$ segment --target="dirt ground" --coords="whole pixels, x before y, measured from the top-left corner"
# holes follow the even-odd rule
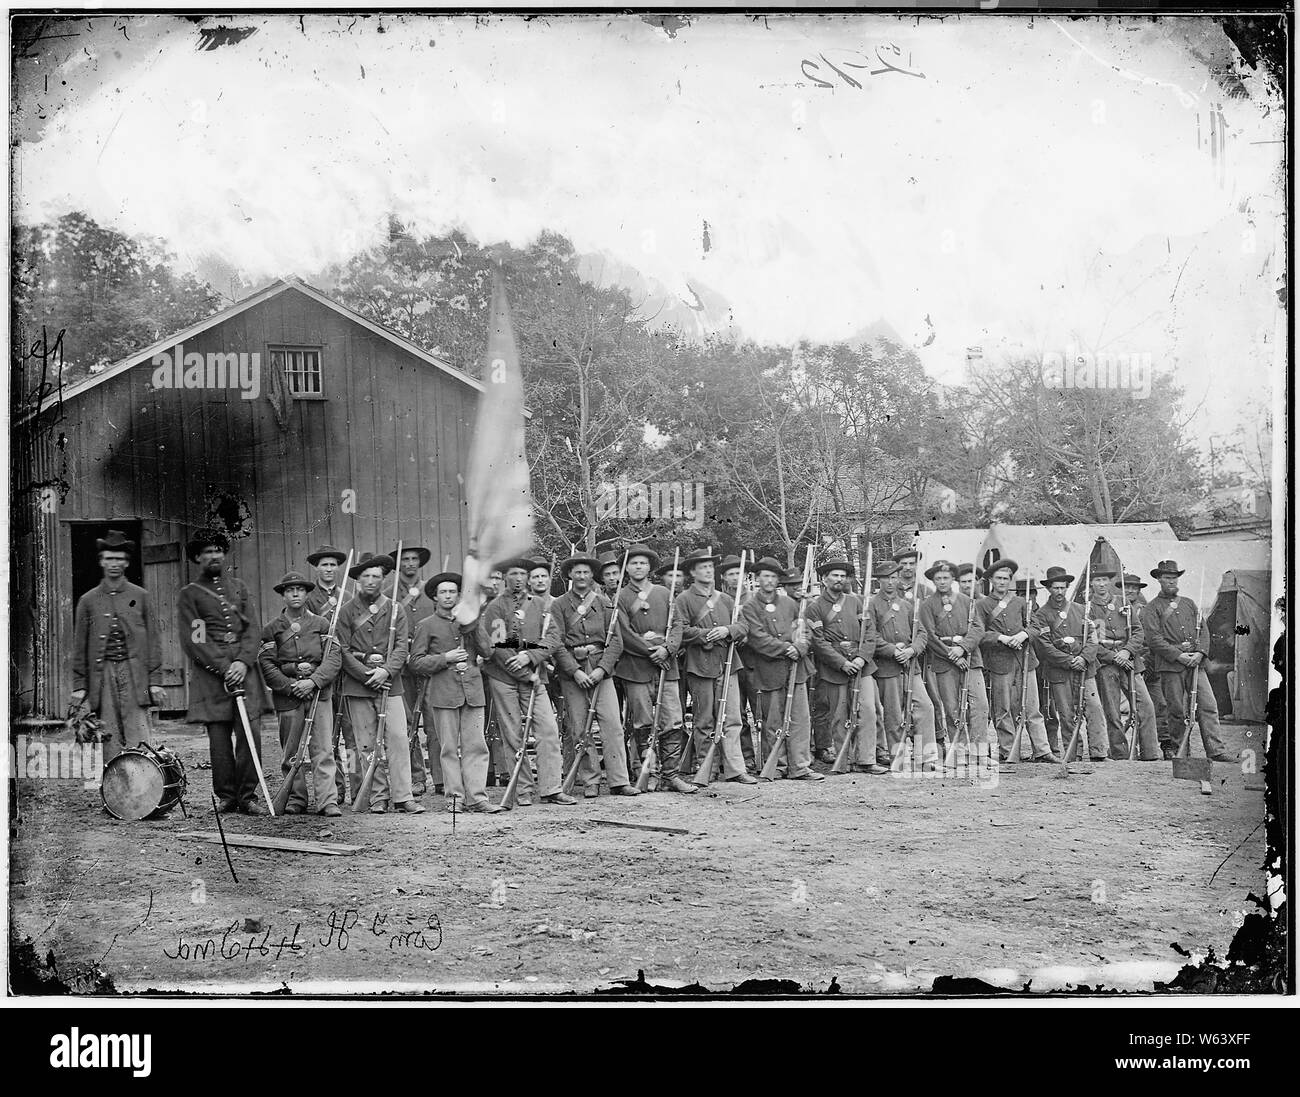
[[[1216,764],[1212,796],[1172,777],[1169,763],[1108,762],[1062,781],[1050,765],[1005,766],[992,788],[965,781],[855,775],[753,786],[717,785],[694,797],[666,794],[581,801],[577,807],[536,806],[488,817],[445,814],[443,798],[428,794],[424,815],[264,818],[222,816],[228,836],[258,834],[356,844],[363,852],[336,857],[232,847],[236,884],[219,845],[180,838],[180,831],[215,832],[205,737],[182,724],[165,724],[160,738],[187,766],[189,820],[178,810],[159,821],[121,822],[100,813],[99,792],[75,780],[20,779],[21,820],[11,841],[10,926],[63,972],[103,969],[118,990],[478,991],[590,993],[643,972],[651,984],[729,990],[748,980],[786,979],[818,992],[835,980],[845,993],[926,992],[938,975],[971,976],[1036,991],[1077,984],[1147,990],[1186,962],[1174,948],[1224,955],[1251,891],[1263,895],[1263,793],[1248,790],[1238,767]],[[1262,752],[1262,727],[1226,727],[1228,746]],[[601,825],[595,819],[682,828],[687,835]],[[262,731],[268,754],[278,756],[269,722]]]

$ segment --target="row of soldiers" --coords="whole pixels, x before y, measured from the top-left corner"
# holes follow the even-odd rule
[[[476,622],[462,625],[453,611],[462,595],[459,575],[446,571],[420,581],[431,554],[420,546],[362,558],[343,576],[347,553],[326,545],[307,557],[315,576],[290,571],[275,587],[284,609],[262,628],[245,584],[225,574],[225,535],[203,532],[186,546],[201,575],[182,591],[177,608],[182,647],[190,661],[189,720],[206,725],[219,808],[259,814],[256,723],[266,686],[278,717],[282,749],[297,740],[311,713],[310,792],[299,772],[286,811],[338,815],[340,794],[356,786],[381,726],[384,740],[368,810],[417,812],[429,778],[453,810],[496,811],[486,792],[489,772],[505,773],[532,739],[538,772],[522,765],[517,804],[577,802],[562,789],[565,747],[576,756],[584,795],[597,796],[602,769],[611,794],[636,796],[639,758],[656,758],[654,788],[691,794],[696,760],[715,755],[721,780],[749,784],[775,750],[776,776],[819,782],[813,763],[846,756],[849,770],[885,775],[915,746],[923,768],[935,769],[960,739],[991,755],[990,722],[1001,761],[1017,759],[1025,737],[1033,761],[1059,762],[1073,730],[1092,759],[1173,756],[1191,690],[1207,757],[1226,761],[1205,664],[1209,643],[1196,605],[1178,594],[1178,565],[1162,560],[1152,572],[1161,592],[1147,603],[1139,577],[1089,569],[1089,613],[1068,598],[1076,577],[1054,566],[1040,580],[1049,598],[1037,607],[1030,580],[1016,588],[1017,562],[998,559],[982,573],[938,560],[919,577],[915,551],[874,567],[875,590],[857,594],[853,565],[840,557],[819,563],[816,593],[770,556],[751,563],[698,548],[668,559],[643,544],[601,557],[574,555],[558,568],[566,592],[554,596],[550,564],[525,557],[501,563]],[[73,699],[89,701],[110,734],[106,758],[146,737],[145,707],[158,701],[159,648],[148,593],[124,580],[131,543],[113,532],[97,546],[105,580],[77,604]],[[234,695],[242,696],[255,732],[240,734]],[[1122,700],[1132,715],[1134,743],[1125,738]],[[417,728],[422,725],[429,745],[427,770]],[[489,713],[498,756],[489,757]],[[326,643],[335,616],[338,643]]]

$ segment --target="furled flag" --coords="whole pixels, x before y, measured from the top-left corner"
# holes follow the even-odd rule
[[[529,471],[525,450],[525,426],[522,375],[502,276],[499,270],[494,272],[489,324],[489,337],[482,380],[486,389],[480,399],[468,463],[466,486],[470,542],[464,565],[461,598],[453,614],[464,625],[476,620],[483,603],[483,589],[495,563],[526,553],[531,548],[533,531]]]

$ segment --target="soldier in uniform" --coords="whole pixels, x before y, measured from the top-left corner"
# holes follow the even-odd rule
[[[148,707],[165,705],[167,699],[161,685],[161,644],[159,626],[148,591],[124,579],[129,557],[135,546],[121,531],[113,530],[95,543],[103,580],[79,599],[74,612],[74,640],[72,657],[73,703],[79,705],[86,700],[90,711],[98,714],[107,737],[103,747],[105,765],[123,750],[149,740]]]
[[[819,781],[825,778],[812,770],[810,709],[807,685],[811,667],[811,647],[806,630],[799,627],[799,599],[785,594],[779,587],[787,577],[786,568],[771,557],[763,557],[754,567],[759,588],[745,604],[741,613],[741,625],[745,630],[751,665],[760,693],[764,740],[764,756],[770,759],[779,731],[784,725],[789,676],[792,663],[795,668],[795,686],[789,731],[783,746],[785,766],[781,776],[791,779]]]
[[[622,556],[612,551],[608,551],[599,555],[595,578],[599,583],[603,593],[613,602],[618,598],[622,568]]]
[[[738,645],[734,663],[739,666],[738,679],[741,701],[740,717],[742,725],[741,746],[748,772],[757,774],[760,764],[757,758],[753,736],[753,729],[761,725],[757,692],[743,658],[743,642]],[[723,558],[718,569],[722,590],[734,600],[739,596],[742,606],[749,596],[749,591],[740,590],[741,562],[739,557],[733,554]]]
[[[594,706],[610,794],[632,796],[639,794],[629,777],[623,726],[612,676],[623,650],[622,631],[616,625],[617,605],[594,580],[600,565],[596,558],[579,555],[570,558],[561,565],[561,575],[572,584],[569,590],[555,599],[551,609],[561,633],[561,644],[555,654],[572,739],[580,749],[590,709]],[[584,798],[597,797],[601,775],[592,758],[593,742],[584,749],[578,764],[578,775],[584,787]]]
[[[714,568],[721,560],[709,550],[696,549],[682,559],[682,567],[692,582],[678,597],[677,608],[682,620],[687,688],[690,695],[694,719],[693,730],[695,754],[702,758],[714,733],[720,701],[725,690],[726,700],[725,721],[720,749],[724,779],[742,784],[756,784],[756,779],[748,774],[740,742],[741,726],[737,660],[733,658],[729,677],[722,681],[729,643],[743,641],[746,631],[742,620],[732,625],[733,599],[714,585]]]
[[[430,729],[430,748],[437,744],[441,754],[439,765],[448,798],[447,811],[462,810],[495,814],[503,809],[491,803],[486,791],[489,755],[484,728],[485,695],[479,664],[479,638],[476,624],[459,625],[452,612],[460,596],[461,575],[444,571],[425,583],[424,593],[435,605],[434,611],[417,623],[408,661],[408,672],[419,680],[426,727]]]
[[[823,590],[809,605],[807,617],[817,667],[816,692],[821,704],[829,714],[829,732],[833,763],[846,735],[846,724],[853,690],[859,693],[859,722],[855,755],[849,759],[854,770],[878,775],[890,773],[889,766],[880,764],[877,759],[878,734],[876,717],[875,652],[878,640],[872,615],[865,611],[864,599],[848,590],[852,567],[846,559],[825,560],[818,568]]]
[[[650,572],[659,566],[658,556],[643,543],[629,547],[627,559],[628,582],[618,597],[623,649],[614,673],[622,684],[635,742],[642,758],[649,746],[660,673],[664,674],[664,688],[659,699],[657,752],[659,788],[692,795],[698,790],[678,772],[684,737],[683,719],[677,681],[680,675],[677,653],[681,650],[683,628],[680,614],[675,614],[671,629],[667,628],[671,594],[663,587],[650,582]]]
[[[956,566],[940,559],[925,572],[925,577],[934,583],[936,591],[922,600],[919,608],[921,628],[927,636],[925,670],[932,698],[937,698],[943,711],[945,735],[940,736],[940,749],[946,750],[946,744],[955,742],[959,727],[967,720],[971,742],[978,748],[988,745],[988,709],[980,644],[985,626],[978,608],[968,597],[953,589]],[[961,712],[960,696],[963,683],[966,687],[968,714]]]
[[[318,814],[335,818],[342,814],[337,802],[336,778],[333,751],[333,685],[343,664],[338,643],[329,643],[330,620],[307,609],[307,598],[316,585],[302,574],[290,571],[272,588],[284,598],[284,610],[262,629],[258,660],[262,676],[272,693],[273,704],[278,717],[283,777],[289,774],[294,755],[289,753],[289,743],[297,743],[311,713],[315,713],[309,746],[310,773]],[[296,775],[285,808],[285,815],[303,814],[308,806],[307,778],[301,768]]]
[[[440,763],[440,749],[434,738],[436,733],[427,720],[422,720],[419,692],[422,683],[413,674],[403,674],[403,696],[406,707],[408,734],[422,722],[428,743],[429,769],[425,768],[424,751],[418,734],[412,735],[409,748],[412,782],[412,795],[418,797],[424,795],[429,774],[431,775],[435,794],[443,794],[443,776]],[[399,571],[398,598],[412,629],[434,611],[434,601],[425,594],[419,572],[431,560],[431,552],[427,547],[403,545],[400,560],[396,556]]]
[[[1085,705],[1085,737],[1092,761],[1104,761],[1109,756],[1104,734],[1104,718],[1096,723],[1086,710],[1094,705],[1100,711],[1100,701],[1096,685],[1097,650],[1093,627],[1086,625],[1082,606],[1068,601],[1069,589],[1075,578],[1062,567],[1048,567],[1043,585],[1049,592],[1049,600],[1032,615],[1031,624],[1036,650],[1043,667],[1058,720],[1060,744],[1052,743],[1053,750],[1058,753],[1068,747],[1073,734],[1078,704]],[[1076,745],[1075,752],[1064,760],[1073,762],[1081,753],[1081,745]]]
[[[1195,688],[1197,705],[1196,717],[1206,757],[1214,761],[1233,762],[1237,759],[1228,754],[1220,733],[1217,703],[1204,665],[1209,653],[1209,631],[1201,628],[1199,608],[1191,599],[1179,595],[1179,577],[1184,573],[1173,560],[1162,560],[1150,573],[1160,584],[1160,592],[1143,610],[1140,618],[1167,707],[1169,723],[1178,736],[1178,746],[1191,730],[1185,728],[1190,691]]]
[[[974,565],[970,563],[963,563],[957,566],[956,578],[959,591],[967,598],[977,598],[975,587],[976,579]]]
[[[686,669],[686,647],[684,639],[675,657],[678,669],[676,680],[679,703],[683,716],[683,739],[682,748],[679,754],[679,769],[684,768],[688,756],[693,753],[691,741],[694,735],[686,733],[686,716],[691,704]],[[679,596],[684,588],[684,573],[680,567],[675,569],[670,555],[667,561],[656,566],[652,573],[657,581],[671,597],[675,598]],[[677,609],[679,619],[682,611],[680,604]],[[693,723],[694,715],[692,710],[691,717]]]
[[[341,609],[336,630],[342,651],[343,670],[341,688],[361,756],[378,749],[379,703],[385,704],[384,759],[378,764],[370,792],[369,812],[382,815],[391,808],[406,813],[421,813],[425,810],[412,795],[403,675],[410,645],[410,621],[399,603],[396,607],[396,626],[390,647],[390,626],[394,609],[393,601],[383,590],[385,577],[395,569],[390,556],[364,554],[348,573],[356,582],[356,593]]]
[[[903,588],[901,577],[908,573],[907,560],[911,560],[913,579],[915,583],[915,553],[904,553],[904,563],[887,562],[876,567],[875,574],[881,587],[869,604],[878,636],[875,678],[882,701],[885,742],[877,745],[877,760],[896,769],[906,768],[903,760],[905,724],[910,716],[913,738],[919,735],[922,747],[922,769],[935,769],[937,755],[935,734],[936,718],[933,702],[923,682],[921,657],[926,645],[926,637],[919,624],[913,599],[913,585]],[[911,713],[904,713],[904,696],[909,697]]]
[[[232,691],[242,689],[251,735],[259,762],[262,754],[258,719],[262,710],[262,685],[256,664],[260,630],[249,592],[241,580],[225,575],[225,558],[230,543],[222,533],[204,531],[187,543],[187,557],[199,566],[201,576],[181,590],[176,606],[181,647],[190,661],[188,722],[205,724],[208,737],[213,785],[220,811],[260,815],[266,810],[257,800],[258,780],[252,752],[240,722]]]
[[[539,600],[543,611],[549,610],[554,597],[552,593],[553,580],[551,566],[547,560],[537,559],[532,562],[532,567],[528,576],[528,591],[533,598]]]
[[[522,767],[516,802],[521,808],[532,805],[534,789],[540,786],[542,802],[568,806],[578,802],[562,792],[562,757],[555,713],[546,689],[547,662],[560,646],[561,634],[553,615],[543,610],[540,601],[530,597],[525,585],[535,563],[523,557],[504,562],[505,592],[487,604],[479,618],[478,639],[481,651],[492,653],[483,667],[499,727],[510,755],[515,757],[522,744],[523,723],[534,690],[532,733],[536,740],[538,771],[536,782],[527,760]]]
[[[1155,711],[1141,675],[1146,644],[1139,616],[1114,590],[1115,572],[1096,568],[1090,572],[1091,598],[1090,613],[1097,622],[1098,664],[1096,683],[1108,731],[1111,759],[1123,760],[1130,756],[1120,706],[1121,696],[1127,697],[1138,738],[1138,758],[1145,761],[1158,760],[1159,754],[1155,723]],[[1129,690],[1130,672],[1134,690]]]
[[[1032,610],[1024,597],[1011,593],[1011,584],[1018,567],[1017,561],[1004,557],[986,568],[982,578],[991,585],[992,592],[981,601],[980,610],[986,628],[980,643],[984,664],[991,682],[993,722],[998,732],[1001,762],[1007,761],[1014,743],[1017,719],[1023,718],[1034,762],[1060,763],[1059,757],[1052,751],[1041,711],[1036,657],[1029,626]],[[1024,698],[1024,713],[1020,712],[1022,690]]]
[[[915,590],[915,596],[918,601],[936,589],[925,580],[917,577],[919,550],[909,549],[895,555],[894,562],[899,565],[899,570],[896,587],[899,594],[911,599]]]
[[[311,612],[331,619],[343,588],[337,570],[346,563],[347,553],[327,543],[308,555],[307,562],[315,570],[315,586],[308,594],[306,608]],[[332,689],[332,716],[339,733],[342,747],[334,750],[337,797],[340,802],[345,798],[344,776],[345,760],[348,774],[354,787],[362,777],[357,771],[357,751],[341,690]]]
[[[1141,653],[1140,672],[1154,709],[1156,732],[1163,760],[1170,760],[1175,756],[1176,748],[1175,738],[1170,729],[1168,711],[1159,682],[1159,675],[1154,669],[1154,659],[1144,631],[1144,644]],[[1124,573],[1122,585],[1118,579],[1114,585],[1130,607],[1135,625],[1139,625],[1142,612],[1148,602],[1142,591],[1150,586],[1136,574]]]

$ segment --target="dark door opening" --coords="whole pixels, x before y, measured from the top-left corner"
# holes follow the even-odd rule
[[[116,529],[135,544],[125,574],[129,582],[144,586],[141,552],[142,523],[138,520],[116,520],[109,522],[70,522],[71,568],[73,604],[85,593],[97,585],[102,580],[102,572],[99,566],[96,541],[105,537],[110,530]]]

